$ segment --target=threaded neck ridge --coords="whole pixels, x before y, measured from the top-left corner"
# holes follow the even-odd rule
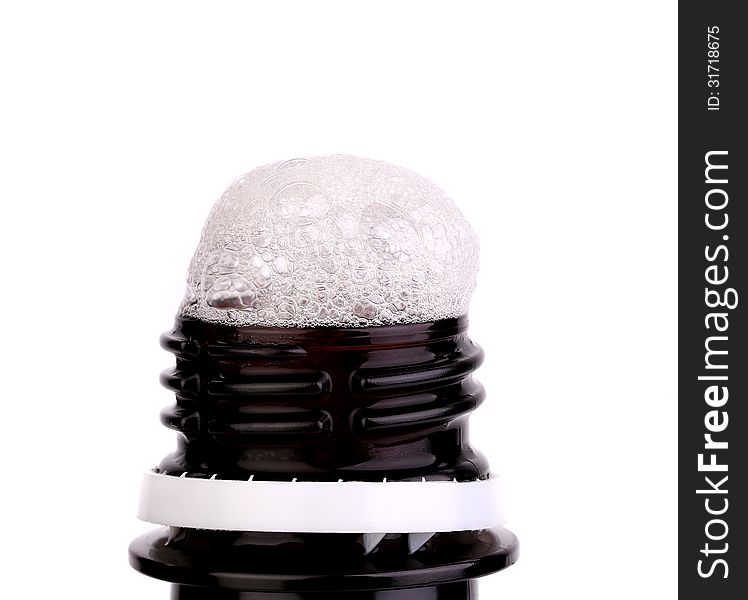
[[[161,337],[162,346],[176,355],[176,367],[162,373],[162,384],[176,393],[176,403],[162,412],[162,423],[180,432],[177,451],[163,461],[157,470],[171,475],[225,479],[344,481],[366,481],[426,479],[466,481],[488,477],[488,464],[470,448],[467,437],[467,417],[484,398],[484,389],[471,375],[482,362],[483,351],[467,337],[467,318],[448,319],[431,323],[364,328],[294,328],[228,327],[179,317],[173,330]]]

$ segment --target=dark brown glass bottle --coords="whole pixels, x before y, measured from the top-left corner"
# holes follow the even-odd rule
[[[288,328],[232,327],[179,317],[173,330],[162,337],[162,346],[176,355],[176,367],[162,374],[162,382],[176,393],[176,403],[162,412],[163,423],[179,432],[177,450],[163,460],[156,470],[167,475],[211,479],[293,481],[474,481],[490,477],[486,460],[469,445],[467,423],[470,412],[483,400],[484,390],[471,376],[482,360],[482,351],[467,338],[467,319],[447,319],[429,323],[362,328]],[[173,583],[173,599],[293,600],[297,599],[460,600],[476,597],[474,578],[511,566],[518,556],[518,539],[505,528],[437,533],[415,553],[408,553],[407,534],[389,533],[372,552],[365,554],[360,534],[274,533],[219,531],[171,527],[157,530],[134,541],[130,548],[130,563],[141,572]]]

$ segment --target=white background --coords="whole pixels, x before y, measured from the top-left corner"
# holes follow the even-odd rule
[[[158,348],[158,335],[169,327],[182,294],[185,270],[210,206],[234,177],[260,164],[296,156],[343,153],[379,158],[413,169],[438,183],[454,198],[482,238],[482,268],[471,311],[471,336],[485,348],[487,359],[479,374],[489,397],[472,419],[474,444],[486,454],[509,488],[510,526],[523,542],[518,564],[481,582],[482,598],[671,598],[675,596],[676,110],[676,2],[378,2],[32,2],[4,3],[0,11],[0,186],[2,285],[2,558],[5,592],[16,598],[41,598],[57,588],[77,598],[166,599],[168,585],[138,575],[126,564],[129,539],[148,528],[134,519],[139,476],[173,448],[174,435],[158,424],[158,411],[173,400],[156,379],[173,358]]]

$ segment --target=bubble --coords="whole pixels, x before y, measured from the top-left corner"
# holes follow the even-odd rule
[[[339,216],[334,220],[333,224],[336,230],[336,234],[342,239],[350,239],[354,237],[358,230],[358,223],[353,215],[349,213],[346,213]]]
[[[253,283],[259,288],[264,288],[271,284],[272,276],[272,272],[270,268],[260,255],[256,254],[249,257],[247,271]]]
[[[207,296],[207,304],[215,308],[224,308],[245,309],[250,307],[257,297],[257,291],[255,287],[243,277],[236,275],[221,276],[216,280],[208,291]]]
[[[366,319],[372,319],[376,316],[378,312],[378,308],[375,304],[368,300],[364,299],[356,302],[353,307],[354,314],[359,317]]]
[[[279,302],[277,306],[277,316],[281,319],[292,319],[296,312],[296,308],[294,302],[292,298],[282,298]]]
[[[376,275],[376,267],[372,264],[357,264],[352,268],[351,275],[351,279],[354,283],[363,284],[372,280]]]
[[[397,298],[393,300],[392,301],[389,306],[392,310],[397,311],[401,311],[405,310],[406,306],[405,302],[398,298]]]
[[[185,292],[184,299],[184,303],[188,305],[195,304],[199,298],[191,286],[187,286]]]
[[[271,245],[273,239],[273,235],[271,231],[267,230],[259,230],[252,235],[252,241],[255,246],[259,248],[265,248]]]
[[[276,169],[280,171],[297,167],[302,166],[309,162],[309,159],[305,158],[294,158],[282,162],[278,165]]]
[[[326,213],[329,207],[329,202],[324,191],[314,184],[303,182],[297,182],[286,185],[277,193],[274,200],[279,209],[281,217],[286,218],[300,217],[305,218],[320,218]]]
[[[385,240],[389,239],[390,235],[389,229],[383,225],[373,225],[370,230],[372,237],[376,239]]]
[[[226,272],[234,271],[238,268],[240,261],[239,257],[233,252],[227,251],[222,254],[218,262],[218,267],[219,265],[221,271]]]
[[[279,256],[274,259],[273,263],[273,267],[276,273],[280,275],[288,275],[291,271],[291,264],[288,259],[283,256]]]

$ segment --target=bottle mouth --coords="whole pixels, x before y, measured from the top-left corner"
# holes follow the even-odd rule
[[[327,351],[342,351],[364,345],[377,346],[385,345],[407,348],[442,341],[467,332],[469,322],[467,316],[454,317],[425,322],[354,327],[317,326],[313,327],[285,327],[246,325],[237,326],[211,322],[189,317],[177,316],[173,330],[162,335],[160,341],[162,348],[178,355],[196,355],[202,349],[215,356],[245,356],[249,358],[281,358],[269,355],[275,348],[279,353],[293,351],[293,346],[299,346],[303,349],[323,349]],[[262,355],[263,345],[268,355]],[[200,341],[207,345],[198,347]]]

